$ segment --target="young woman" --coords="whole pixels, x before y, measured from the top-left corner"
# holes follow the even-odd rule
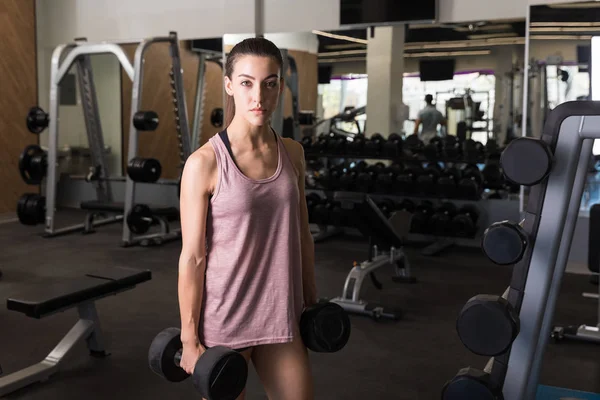
[[[302,145],[291,139],[283,138],[271,128],[269,121],[285,88],[283,76],[281,51],[271,42],[263,38],[249,38],[234,46],[227,58],[224,78],[227,100],[224,130],[210,138],[208,142],[189,157],[183,172],[180,205],[183,244],[179,262],[178,293],[179,297],[183,351],[181,365],[189,374],[206,348],[221,345],[239,351],[247,360],[251,360],[270,400],[307,400],[313,398],[313,386],[307,351],[299,334],[299,321],[303,308],[317,303],[314,273],[314,246],[309,227],[304,190],[304,155]]]

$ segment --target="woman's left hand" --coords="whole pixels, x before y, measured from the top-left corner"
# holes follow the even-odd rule
[[[307,308],[312,306],[316,304],[317,302],[317,297],[316,293],[312,293],[308,294],[305,294],[304,297],[304,306]]]

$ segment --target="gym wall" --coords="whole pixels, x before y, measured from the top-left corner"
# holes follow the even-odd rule
[[[317,54],[310,53],[305,51],[289,50],[289,54],[293,57],[296,62],[298,76],[299,100],[300,110],[316,111],[317,107],[318,85],[318,58]],[[284,118],[292,115],[292,99],[290,90],[286,87],[284,103]]]
[[[35,0],[1,0],[0,5],[0,71],[1,80],[0,112],[0,185],[4,190],[0,191],[0,214],[15,212],[19,197],[26,192],[38,193],[39,189],[25,184],[20,176],[18,169],[19,155],[27,145],[38,144],[39,138],[27,130],[25,123],[25,117],[30,107],[37,103],[36,37]]]
[[[150,46],[145,54],[144,77],[142,92],[142,109],[155,111],[159,117],[159,128],[153,132],[140,132],[138,144],[138,156],[157,158],[162,163],[162,178],[169,179],[177,179],[181,173],[178,142],[175,127],[175,116],[172,98],[169,72],[171,68],[171,60],[169,56],[167,43],[161,43]],[[218,65],[212,62],[207,64],[205,76],[205,91],[204,114],[202,126],[200,145],[204,144],[218,129],[210,124],[210,114],[215,107],[222,107],[222,72]],[[199,58],[197,54],[190,51],[188,41],[180,41],[180,51],[188,116],[190,123],[190,133],[192,128]],[[125,172],[128,159],[132,83],[122,71],[122,119],[123,141],[123,163]],[[132,61],[138,43],[122,45],[125,51]]]

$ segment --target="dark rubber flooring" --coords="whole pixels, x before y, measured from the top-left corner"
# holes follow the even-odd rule
[[[67,358],[61,371],[46,382],[30,386],[6,398],[27,400],[166,399],[199,398],[190,381],[174,384],[163,381],[149,370],[147,360],[148,346],[155,335],[164,328],[179,325],[177,294],[177,264],[181,242],[173,242],[157,248],[120,248],[120,225],[102,227],[93,235],[74,234],[50,239],[40,238],[41,227],[25,227],[16,223],[0,224],[0,268],[3,274],[0,284],[2,303],[0,310],[0,365],[7,374],[42,360],[77,320],[77,311],[73,309],[39,320],[6,309],[4,299],[34,284],[82,274],[91,269],[108,265],[118,265],[151,269],[154,278],[132,290],[100,300],[97,305],[102,327],[111,356],[102,360],[89,357],[84,344],[78,345]],[[367,280],[364,285],[363,298],[399,307],[405,311],[405,318],[396,322],[377,322],[366,317],[352,316],[352,336],[346,348],[337,354],[310,354],[317,399],[438,399],[444,382],[464,366],[483,367],[488,359],[473,355],[462,346],[455,332],[455,317],[468,298],[481,293],[501,294],[509,283],[510,269],[491,265],[478,251],[453,249],[437,257],[422,257],[417,249],[407,249],[419,282],[412,285],[396,284],[390,280],[392,270],[377,274],[384,287],[380,292]],[[600,345],[569,342],[548,345],[541,380],[544,384],[600,393]],[[367,248],[365,240],[343,237],[316,244],[316,276],[320,296],[332,297],[340,294],[346,275],[354,260],[364,260]],[[558,324],[596,323],[597,302],[581,297],[582,292],[595,290],[587,276],[567,275],[563,282],[556,318]],[[250,368],[246,399],[262,399],[266,397],[254,370]]]

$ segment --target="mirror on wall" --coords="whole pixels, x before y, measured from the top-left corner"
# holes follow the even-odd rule
[[[405,117],[398,133],[412,134],[419,113],[425,106],[425,95],[432,94],[436,108],[448,119],[447,134],[456,135],[461,129],[456,126],[467,124],[467,136],[484,143],[490,138],[502,143],[512,132],[515,115],[520,114],[521,82],[517,79],[522,63],[525,39],[525,19],[497,21],[476,21],[458,24],[414,24],[400,25],[404,30],[404,45],[401,101],[405,109],[401,111]],[[323,72],[324,78],[319,90],[322,101],[322,117],[330,118],[350,108],[366,106],[368,83],[367,61],[369,43],[379,31],[375,29],[349,29],[323,32],[315,31],[319,39],[319,69]],[[342,120],[336,123],[343,129],[355,133],[369,131],[368,116],[361,113],[352,121]]]
[[[590,73],[591,37],[600,34],[600,2],[587,1],[530,6],[528,52],[529,74],[527,97],[527,136],[539,136],[548,112],[560,104],[569,101],[590,99]]]

